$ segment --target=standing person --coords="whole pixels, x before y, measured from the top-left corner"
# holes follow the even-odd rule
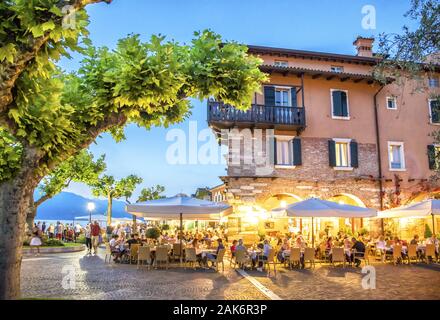
[[[42,225],[42,229],[41,230],[43,235],[45,233],[46,229],[46,222],[44,221]]]
[[[75,229],[75,242],[76,242],[80,235],[81,231],[81,226],[78,222],[75,226],[74,231]]]
[[[49,239],[53,239],[54,238],[55,228],[53,224],[50,224],[47,231],[48,233],[48,235]]]
[[[85,234],[86,246],[88,250],[88,251],[87,255],[91,255],[92,244],[91,235],[91,228],[90,224],[91,223],[87,224],[87,225],[85,229]]]
[[[35,254],[37,257],[40,253],[39,247],[42,245],[41,236],[41,231],[36,224],[34,224],[34,228],[32,230],[32,235],[33,235],[30,242],[31,252],[33,252],[33,248],[35,248],[37,249],[37,253]]]
[[[97,253],[97,249],[99,244],[100,228],[98,221],[95,220],[92,225],[91,228],[91,238],[93,250],[93,255],[96,255]]]
[[[110,241],[112,239],[113,229],[114,229],[111,225],[107,225],[106,229],[106,233],[107,241]]]

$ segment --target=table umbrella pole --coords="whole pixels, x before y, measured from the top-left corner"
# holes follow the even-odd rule
[[[180,262],[182,265],[182,250],[183,252],[182,244],[183,228],[183,215],[184,214],[180,213]]]
[[[433,213],[431,213],[432,218],[433,232],[434,236],[436,234],[435,231],[435,217]]]
[[[314,238],[314,217],[312,217],[312,248],[314,248],[315,239]]]

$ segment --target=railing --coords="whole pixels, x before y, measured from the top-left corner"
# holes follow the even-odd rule
[[[261,105],[257,104],[253,104],[250,109],[243,111],[221,102],[213,101],[208,101],[208,122],[242,122],[281,125],[286,125],[305,126],[305,109],[302,107],[292,107],[270,106]]]

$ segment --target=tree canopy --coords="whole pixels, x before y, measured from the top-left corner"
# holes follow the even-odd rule
[[[155,185],[157,186],[151,187],[143,188],[137,200],[137,202],[143,202],[151,200],[159,199],[165,197],[161,194],[165,191],[165,187],[160,185]]]

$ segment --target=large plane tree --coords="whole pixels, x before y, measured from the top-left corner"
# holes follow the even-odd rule
[[[132,123],[147,129],[153,126],[165,126],[184,120],[190,111],[190,98],[205,99],[211,97],[244,109],[250,106],[252,94],[260,89],[261,83],[267,79],[259,68],[262,60],[247,54],[247,47],[232,42],[223,42],[221,37],[210,31],[196,33],[192,41],[185,45],[166,40],[163,36],[153,36],[149,42],[142,42],[136,34],[120,40],[115,49],[89,47],[83,51],[84,58],[78,71],[71,74],[65,74],[55,66],[55,61],[69,49],[79,50],[80,40],[86,44],[87,13],[81,8],[86,4],[101,1],[85,0],[81,1],[31,0],[7,0],[0,3],[0,144],[1,148],[0,161],[0,299],[12,299],[20,297],[20,276],[23,235],[31,198],[42,179],[64,161],[86,149],[101,133],[108,132],[120,140],[125,124]],[[60,6],[70,3],[78,10],[73,28],[63,28]]]

